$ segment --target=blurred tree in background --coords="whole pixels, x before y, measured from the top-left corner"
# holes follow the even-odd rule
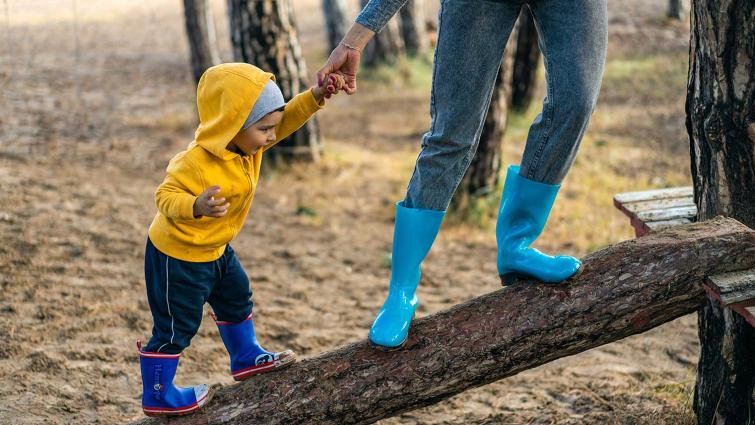
[[[327,33],[328,45],[329,50],[331,51],[336,48],[346,33],[350,22],[348,18],[345,0],[322,0],[322,6],[325,19]]]
[[[521,8],[517,26],[516,46],[513,67],[511,105],[513,110],[520,111],[524,111],[529,107],[533,100],[537,73],[540,57],[540,52],[538,44],[538,35],[532,14],[528,6],[526,5]]]
[[[429,45],[425,9],[425,0],[409,0],[399,12],[399,18],[401,34],[405,47],[407,53],[411,55],[421,55],[427,52]]]
[[[192,72],[195,82],[198,82],[205,70],[214,65],[220,63],[220,59],[217,48],[215,28],[212,11],[207,0],[184,0],[184,7],[185,25],[189,42]]]
[[[289,99],[308,88],[307,70],[300,48],[291,0],[228,0],[231,42],[235,61],[251,63],[274,74],[285,98]],[[322,152],[322,146],[318,120],[314,117],[299,130],[276,146],[270,153],[276,160],[285,159],[318,160]]]
[[[677,20],[681,20],[683,16],[682,17],[683,11],[683,7],[682,0],[669,0],[667,12],[667,17],[671,19]]]

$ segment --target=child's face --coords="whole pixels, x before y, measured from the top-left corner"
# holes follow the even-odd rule
[[[237,147],[247,155],[253,155],[263,148],[276,140],[276,134],[275,129],[280,122],[283,116],[283,111],[274,111],[261,119],[246,129],[240,132],[232,139],[231,143]]]

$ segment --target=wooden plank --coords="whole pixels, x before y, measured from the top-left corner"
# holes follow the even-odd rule
[[[688,197],[672,198],[656,200],[631,202],[622,205],[629,211],[636,213],[642,211],[665,209],[684,207],[691,207],[695,206],[694,197]]]
[[[753,303],[753,301],[747,301],[749,302],[735,303],[725,307],[741,315],[751,326],[755,327],[755,305],[747,305]],[[703,287],[710,298],[717,300],[720,302],[720,298],[708,284],[704,284]]]
[[[634,229],[636,237],[640,237],[645,235],[649,233],[650,229],[643,222],[639,220],[635,217],[630,217],[630,223]]]
[[[650,222],[645,222],[644,225],[646,232],[642,234],[644,234],[652,232],[656,232],[668,228],[683,225],[691,223],[691,219],[681,218],[676,219],[666,220]]]
[[[751,269],[710,276],[706,277],[706,282],[716,293],[724,306],[748,301],[755,300],[755,269]]]
[[[636,236],[640,237],[648,233],[679,225],[687,224],[696,220],[697,210],[693,197],[693,191],[691,187],[674,188],[645,191],[620,193],[615,196],[613,201],[616,208],[623,212],[630,219],[630,223],[634,227]]]
[[[697,215],[697,209],[694,205],[692,206],[675,208],[661,209],[642,211],[636,213],[638,219],[644,222],[650,222],[670,220],[684,218],[691,219]]]
[[[692,186],[682,187],[635,192],[626,192],[615,195],[614,200],[623,204],[632,202],[656,200],[658,199],[679,198],[694,196]]]
[[[727,307],[738,313],[752,326],[755,327],[755,307],[746,307],[741,304],[734,304]]]
[[[751,307],[745,307],[744,309],[744,313],[740,312],[745,318],[751,326],[755,327],[755,306]]]
[[[755,269],[748,269],[734,272],[730,272],[706,277],[703,287],[710,297],[720,302],[722,306],[726,307],[740,314],[751,326],[755,327]]]

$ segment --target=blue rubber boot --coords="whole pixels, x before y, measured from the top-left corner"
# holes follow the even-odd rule
[[[143,387],[142,404],[143,412],[148,416],[171,416],[188,414],[200,408],[210,400],[212,393],[209,387],[204,384],[191,387],[176,387],[173,382],[179,362],[180,354],[170,354],[141,351],[141,343],[136,343],[139,351]]]
[[[547,283],[557,283],[575,275],[580,269],[581,263],[578,259],[568,256],[549,256],[529,247],[541,233],[545,225],[559,189],[561,185],[552,185],[529,180],[519,175],[519,166],[512,165],[508,168],[500,206],[496,229],[497,243],[498,247],[497,266],[503,285],[514,284],[519,277],[531,277]]]
[[[420,278],[420,266],[431,247],[439,230],[445,211],[405,208],[401,202],[396,204],[396,214],[392,250],[392,262],[389,294],[382,308],[378,314],[370,330],[369,339],[376,346],[389,349],[398,348],[405,342],[410,324],[419,301],[415,294]]]
[[[244,321],[236,323],[216,320],[221,337],[230,356],[231,374],[236,381],[241,381],[258,374],[282,368],[293,363],[296,359],[294,352],[290,350],[277,353],[264,350],[259,344],[257,340],[252,319],[252,313]]]

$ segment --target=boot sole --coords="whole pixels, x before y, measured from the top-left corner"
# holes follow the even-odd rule
[[[499,275],[501,282],[501,286],[505,287],[513,285],[517,283],[521,279],[536,279],[529,275],[524,274],[515,272],[511,272],[503,275]],[[584,267],[580,266],[576,273],[564,280],[557,282],[542,282],[547,285],[554,286],[563,284],[569,280],[574,278],[580,275],[583,271]]]
[[[411,329],[411,323],[410,326],[407,330],[407,337],[398,345],[394,347],[385,346],[373,343],[368,337],[368,339],[370,346],[378,351],[389,352],[397,351],[403,348],[408,339],[408,334]],[[410,323],[414,321],[416,316],[416,310],[411,319]]]
[[[375,349],[379,351],[386,352],[390,352],[397,351],[403,348],[408,338],[403,341],[397,346],[393,347],[384,346],[376,344],[371,341],[370,342],[370,346]]]
[[[150,417],[164,417],[183,416],[192,414],[196,412],[206,405],[210,402],[215,392],[215,387],[210,387],[207,395],[201,402],[190,408],[186,408],[189,410],[174,412],[167,411],[163,412],[151,412],[143,411],[144,415]]]
[[[254,376],[279,370],[284,369],[290,366],[295,363],[297,359],[295,353],[289,356],[290,360],[286,360],[285,362],[281,362],[277,366],[274,361],[271,368],[261,368],[257,370],[253,370],[248,373],[238,376],[233,376],[234,380],[238,382],[243,381],[249,379]]]

